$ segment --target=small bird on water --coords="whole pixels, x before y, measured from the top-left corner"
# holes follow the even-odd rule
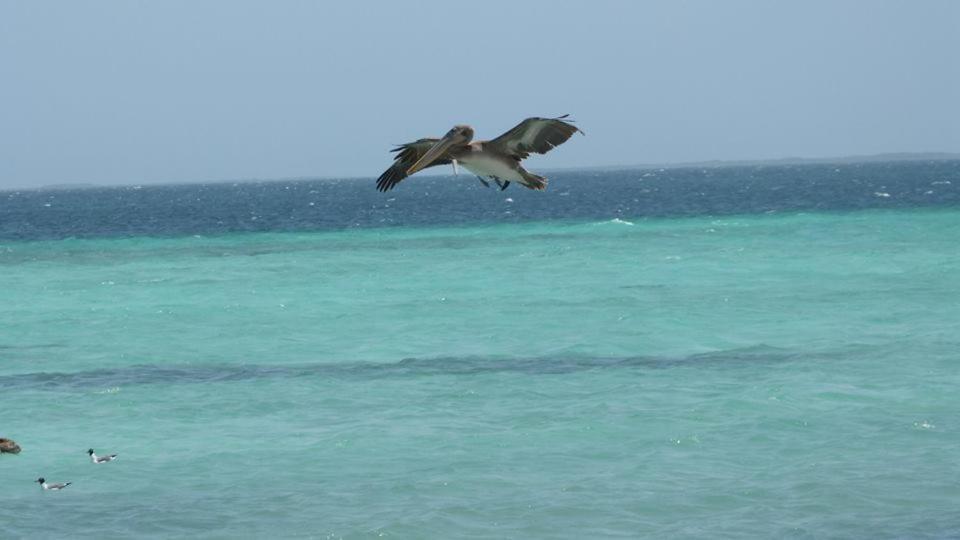
[[[567,120],[567,114],[556,118],[528,118],[507,132],[492,140],[471,142],[475,131],[468,125],[456,125],[442,138],[423,138],[413,142],[400,145],[392,151],[398,153],[393,164],[377,180],[377,190],[384,192],[392,189],[403,179],[425,168],[452,163],[456,174],[458,163],[476,175],[484,186],[489,187],[486,178],[494,181],[503,191],[512,182],[517,182],[532,190],[546,190],[547,179],[525,170],[520,162],[532,153],[544,154],[568,140],[576,132],[584,133]]]
[[[43,490],[54,490],[59,491],[72,484],[71,482],[60,483],[56,483],[48,484],[45,479],[42,477],[37,480]]]
[[[88,453],[91,459],[92,463],[97,464],[106,463],[111,461],[117,458],[118,454],[113,454],[105,456],[97,456],[93,449],[89,449]]]

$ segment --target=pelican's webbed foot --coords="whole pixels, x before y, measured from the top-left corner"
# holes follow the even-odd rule
[[[501,191],[505,190],[510,184],[509,180],[501,182],[498,178],[497,183],[500,188]]]
[[[477,176],[477,178],[483,185],[483,186],[488,188],[490,187],[489,183],[480,176]]]

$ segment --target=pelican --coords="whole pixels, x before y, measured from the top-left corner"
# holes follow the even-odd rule
[[[532,190],[546,190],[547,178],[528,172],[520,163],[532,153],[544,154],[568,140],[576,132],[584,133],[567,120],[567,114],[556,118],[528,118],[510,130],[494,139],[486,141],[472,141],[474,132],[469,125],[456,125],[442,138],[423,138],[413,142],[400,145],[391,152],[398,152],[393,164],[377,180],[377,188],[381,193],[392,189],[403,179],[421,170],[438,165],[453,164],[455,175],[459,163],[476,175],[484,186],[489,187],[486,178],[494,181],[503,191],[512,182],[517,182]]]

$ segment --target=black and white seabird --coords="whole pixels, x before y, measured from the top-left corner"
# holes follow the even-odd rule
[[[40,485],[43,490],[61,490],[70,485],[71,485],[71,482],[59,483],[48,484],[45,479],[41,477],[37,481]]]
[[[97,464],[106,463],[111,461],[117,458],[118,454],[113,454],[101,457],[96,455],[93,449],[89,449],[88,453],[91,459],[92,463]]]

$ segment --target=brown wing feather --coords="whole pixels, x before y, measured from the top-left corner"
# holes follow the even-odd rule
[[[384,192],[392,189],[407,176],[406,171],[420,159],[439,139],[435,138],[423,138],[413,142],[397,146],[390,152],[399,152],[395,158],[393,165],[381,174],[376,183],[378,191]],[[438,165],[449,164],[452,160],[445,158],[439,158],[428,165],[427,168]]]
[[[542,118],[534,117],[526,119],[510,130],[485,144],[500,146],[504,150],[520,159],[524,159],[532,153],[544,154],[568,140],[576,132],[584,133],[571,124],[572,120],[563,121],[569,115],[564,115],[556,118]]]

